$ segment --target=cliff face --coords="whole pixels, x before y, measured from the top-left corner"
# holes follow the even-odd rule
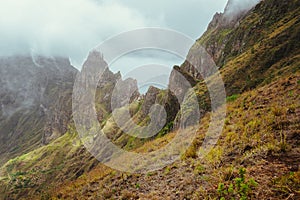
[[[77,72],[70,64],[69,59],[59,58],[31,57],[21,56],[16,57],[0,58],[0,80],[1,84],[0,93],[0,103],[1,107],[0,112],[0,158],[0,163],[11,157],[12,155],[16,156],[33,149],[42,144],[47,144],[52,140],[62,135],[66,130],[71,117],[71,95],[74,79]]]
[[[97,115],[99,122],[103,122],[111,113],[113,109],[119,108],[124,106],[128,103],[130,103],[137,99],[140,95],[138,89],[137,81],[131,78],[123,80],[120,72],[114,74],[109,68],[103,57],[103,55],[99,52],[94,50],[90,52],[83,66],[80,77],[80,82],[85,91],[89,91],[88,87],[89,88],[96,88],[95,100]],[[79,98],[84,101],[85,95],[83,94]],[[87,109],[85,112],[94,112]],[[97,86],[94,85],[96,82]],[[126,100],[129,99],[129,101]]]

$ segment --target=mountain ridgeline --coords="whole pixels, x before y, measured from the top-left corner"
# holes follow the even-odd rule
[[[139,94],[136,80],[130,79],[122,80],[121,74],[111,72],[100,52],[92,51],[88,56],[81,72],[72,67],[68,59],[24,56],[0,58],[0,82],[2,86],[0,90],[0,199],[300,199],[300,192],[300,155],[300,52],[299,48],[300,28],[300,0],[281,1],[271,0],[256,1],[247,0],[244,5],[236,5],[236,0],[229,0],[223,13],[216,13],[204,34],[197,40],[190,50],[185,62],[179,66],[174,66],[169,79],[169,89],[163,90],[151,86],[145,95]],[[85,148],[76,131],[72,117],[72,94],[75,77],[80,73],[87,73],[81,81],[82,87],[87,87],[100,76],[92,71],[85,72],[86,68],[93,69],[101,68],[102,76],[96,87],[95,102],[97,118],[103,131],[112,142],[125,150],[140,153],[152,152],[167,145],[174,137],[179,127],[183,99],[192,85],[197,97],[200,109],[201,125],[196,131],[196,137],[187,151],[182,153],[179,160],[163,169],[145,174],[132,174],[113,170],[97,161]],[[227,94],[227,114],[223,130],[218,142],[204,158],[197,153],[203,151],[202,144],[212,116],[210,96],[204,79],[212,74],[208,67],[212,61],[199,56],[204,48],[210,55],[222,76]],[[149,116],[153,104],[161,104],[166,111],[166,121],[163,128],[155,135],[149,138],[137,138],[124,133],[117,124],[112,114],[113,106],[120,117],[129,109],[132,120],[140,126],[148,125],[151,121]],[[111,103],[115,86],[120,86],[116,93],[120,101]],[[187,109],[193,115],[194,109]],[[186,121],[187,127],[193,123]],[[126,99],[131,99],[126,106]],[[188,80],[188,84],[180,79]],[[87,114],[92,111],[86,109]]]

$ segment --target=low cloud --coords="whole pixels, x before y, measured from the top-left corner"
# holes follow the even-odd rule
[[[196,39],[204,32],[210,20],[215,12],[223,10],[227,0],[163,0],[144,1],[128,0],[7,0],[1,2],[0,11],[0,56],[8,56],[18,54],[39,54],[49,56],[59,56],[70,57],[72,62],[77,68],[81,68],[81,64],[87,55],[88,51],[106,39],[116,34],[132,29],[152,26],[156,27],[171,28],[184,33]]]
[[[261,1],[262,0],[229,0],[227,5],[225,9],[225,15],[230,16],[234,16],[242,12],[248,11]]]
[[[0,25],[1,29],[0,34],[0,55],[5,56],[16,54],[23,54],[34,53],[52,56],[62,56],[71,57],[75,63],[81,64],[83,55],[85,57],[89,50],[108,37],[114,34],[134,28],[148,26],[150,26],[155,23],[150,19],[146,19],[137,11],[118,3],[110,2],[99,2],[91,0],[49,0],[45,1],[37,0],[11,0],[2,2],[0,9]]]

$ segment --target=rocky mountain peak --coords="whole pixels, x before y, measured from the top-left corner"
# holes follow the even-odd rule
[[[238,0],[228,0],[228,1],[223,13],[216,13],[213,18],[210,24],[208,29],[216,28],[221,27],[226,27],[230,28],[238,25],[241,18],[245,16],[248,11],[252,9],[255,5],[261,1],[262,0],[242,0],[244,1]]]
[[[152,105],[155,104],[157,97],[158,93],[159,95],[160,89],[157,88],[153,86],[150,86],[146,94],[145,93],[144,103],[142,109],[143,116],[146,116],[149,112]]]
[[[103,54],[100,52],[96,50],[94,50],[90,52],[86,60],[83,65],[83,67],[98,67],[103,68],[107,67],[107,63],[104,61]]]
[[[250,10],[252,8],[258,3],[262,0],[228,0],[227,4],[224,10],[224,14],[227,15],[234,14],[238,14],[242,12],[246,12]]]

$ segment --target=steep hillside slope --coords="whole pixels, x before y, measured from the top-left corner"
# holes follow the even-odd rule
[[[300,69],[296,62],[299,62],[299,43],[298,39],[300,35],[300,19],[299,15],[300,11],[300,2],[297,0],[281,1],[266,0],[259,4],[245,16],[241,15],[239,19],[227,24],[224,20],[228,17],[224,14],[217,14],[215,15],[206,32],[195,44],[190,51],[188,58],[195,63],[200,63],[200,58],[195,57],[193,52],[197,50],[200,44],[204,47],[214,59],[217,65],[221,70],[228,95],[238,94],[243,92],[271,82],[281,75],[293,73]],[[180,67],[196,78],[199,78],[199,74],[195,74],[190,63],[186,62]]]
[[[201,44],[211,54],[220,70],[228,93],[227,104],[227,115],[224,128],[219,141],[209,154],[204,157],[199,156],[203,150],[201,146],[210,121],[210,101],[207,90],[201,76],[188,61],[174,68],[190,81],[198,95],[201,109],[206,111],[192,146],[181,157],[179,161],[158,171],[145,174],[132,174],[115,171],[101,164],[86,151],[78,137],[74,125],[70,123],[66,134],[47,145],[8,161],[0,170],[1,184],[0,198],[7,199],[232,199],[300,199],[300,173],[299,169],[300,157],[300,69],[299,39],[300,25],[300,0],[279,1],[273,0],[264,0],[248,12],[244,11],[228,21],[226,13],[216,15],[205,33],[191,49],[187,60],[191,60],[195,63],[201,63],[201,59],[196,53]],[[174,114],[170,118],[170,123],[166,126],[166,130],[150,140],[140,140],[122,135],[119,129],[110,118],[110,109],[104,94],[99,89],[96,106],[106,115],[98,116],[108,136],[123,148],[141,153],[155,150],[169,143],[176,133],[168,133],[173,127]],[[173,114],[177,112],[177,102],[165,91],[161,91],[151,87],[143,100],[132,102],[130,111],[139,123],[148,123],[139,115],[147,115],[147,108],[154,102],[159,102],[169,108],[176,104]],[[116,81],[113,77],[113,83],[107,82],[100,87],[111,88]],[[176,77],[171,76],[169,81],[176,81]],[[109,89],[103,91],[110,93]]]
[[[283,199],[287,198],[296,199],[300,197],[299,189],[300,179],[299,165],[300,161],[299,123],[300,109],[299,97],[300,89],[300,75],[298,71],[297,74],[288,76],[258,89],[244,93],[237,98],[228,102],[228,114],[225,127],[218,143],[206,157],[202,158],[196,154],[201,150],[201,144],[209,123],[210,112],[201,121],[202,128],[197,131],[198,135],[190,149],[182,156],[181,160],[161,170],[144,174],[133,174],[117,172],[100,164],[77,179],[64,182],[56,187],[48,195],[59,199],[86,199],[90,198],[107,199],[216,199],[223,197],[228,200],[230,197],[241,198],[242,193],[236,188],[232,194],[226,192],[230,185],[237,188],[236,181],[241,175],[239,169],[246,169],[246,183],[249,188],[245,194],[250,199]],[[136,151],[141,153],[152,151],[170,142],[175,133],[171,133],[159,139],[147,143]],[[251,180],[256,181],[251,185]]]

